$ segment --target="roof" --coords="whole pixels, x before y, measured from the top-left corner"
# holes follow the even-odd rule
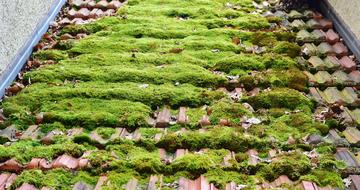
[[[282,12],[278,5],[265,1],[258,3],[250,1],[240,1],[236,3],[205,0],[201,1],[160,1],[156,0],[123,2],[115,1],[94,1],[72,0],[66,7],[35,50],[18,81],[9,88],[8,97],[2,103],[4,125],[13,127],[3,129],[0,133],[7,137],[0,147],[0,168],[3,172],[0,177],[0,185],[7,181],[11,171],[24,181],[9,181],[13,188],[33,188],[100,189],[104,187],[111,189],[193,189],[210,190],[221,189],[232,190],[244,188],[261,189],[286,187],[291,189],[297,187],[308,190],[343,188],[342,176],[358,174],[359,164],[353,148],[358,146],[360,135],[357,127],[360,104],[358,90],[360,75],[356,67],[356,60],[333,27],[332,21],[310,8]],[[348,168],[327,168],[322,166],[342,160]],[[60,181],[60,177],[68,183],[51,183]],[[323,175],[332,177],[324,180]],[[35,176],[32,181],[27,176]]]

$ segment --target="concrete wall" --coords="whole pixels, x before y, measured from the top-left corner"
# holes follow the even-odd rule
[[[0,75],[9,65],[14,58],[19,52],[25,44],[26,42],[35,31],[37,26],[44,18],[48,13],[52,5],[55,0],[0,0]]]
[[[334,8],[338,14],[342,19],[348,26],[355,35],[360,39],[360,0],[328,0],[329,2]]]

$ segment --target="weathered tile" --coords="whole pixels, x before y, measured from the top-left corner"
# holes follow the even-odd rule
[[[352,153],[346,148],[337,148],[337,151],[335,155],[336,159],[339,160],[344,161],[347,166],[350,167],[356,168],[359,167],[359,164],[356,159],[353,153]]]
[[[157,116],[156,123],[156,127],[161,128],[165,128],[169,126],[171,114],[169,109],[165,107],[162,111],[161,110]]]
[[[356,63],[347,56],[343,56],[345,57],[342,57],[339,61],[342,67],[342,68],[348,72],[350,72],[356,70]]]
[[[333,45],[333,49],[336,54],[338,57],[342,57],[348,55],[348,50],[346,46],[341,42],[337,42]]]
[[[322,42],[321,44],[317,46],[317,49],[320,55],[336,55],[335,49],[330,44],[326,42]]]
[[[345,131],[343,131],[343,133],[346,139],[350,144],[355,145],[359,144],[360,140],[360,131],[357,129],[353,127],[347,127]]]
[[[350,175],[349,177],[351,181],[350,188],[350,190],[360,190],[360,176],[358,175]]]
[[[329,29],[326,33],[326,41],[331,44],[333,44],[339,41],[340,39],[339,35],[332,29]]]

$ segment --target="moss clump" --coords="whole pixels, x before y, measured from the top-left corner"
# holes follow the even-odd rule
[[[246,136],[235,131],[234,129],[225,127],[221,127],[217,128],[211,129],[205,132],[200,132],[196,131],[192,132],[186,132],[182,135],[178,135],[175,133],[169,133],[162,137],[160,141],[157,144],[158,147],[164,148],[170,151],[175,151],[176,149],[185,148],[192,150],[198,150],[202,148],[221,149],[226,149],[238,152],[244,152],[249,149],[254,148],[258,150],[263,150],[269,148],[270,144],[264,139],[260,139],[254,136]]]
[[[46,134],[54,130],[58,130],[63,131],[66,129],[64,125],[62,123],[58,122],[53,122],[55,123],[40,124],[39,126],[41,130],[42,133]]]
[[[38,188],[46,187],[50,188],[59,189],[71,189],[73,185],[77,182],[81,181],[86,183],[90,185],[96,185],[97,178],[91,176],[87,173],[81,171],[74,174],[69,171],[62,169],[54,169],[46,172],[39,170],[26,170],[21,173],[16,179],[15,183],[10,187],[14,188],[19,187],[24,183],[31,184]]]
[[[217,168],[218,169],[212,169],[210,170],[206,173],[204,175],[210,183],[214,183],[218,188],[225,188],[226,185],[231,182],[235,182],[237,184],[246,184],[249,186],[254,183],[252,177],[238,172],[230,171],[225,171],[221,169]]]
[[[268,32],[254,32],[252,36],[250,41],[254,44],[260,46],[272,46],[276,43],[277,39],[276,38],[273,34],[274,33]]]
[[[278,70],[274,70],[270,69],[266,71],[264,71],[249,75],[244,75],[239,78],[239,82],[243,84],[246,90],[251,90],[256,86],[264,88],[273,87],[286,87],[295,89],[301,91],[305,91],[307,87],[307,78],[305,74],[301,71],[299,69],[293,68],[285,71]]]
[[[240,122],[240,118],[243,116],[248,116],[252,114],[242,105],[243,104],[231,102],[230,100],[224,99],[216,103],[210,107],[211,111],[210,120],[213,124],[218,124],[221,119],[225,119],[230,121],[230,123],[235,124],[239,124]]]
[[[134,82],[151,84],[178,83],[182,84],[187,83],[202,87],[215,87],[220,86],[226,83],[226,78],[213,74],[209,71],[199,66],[188,64],[179,64],[165,65],[161,67],[149,66],[145,68],[134,68],[134,66],[119,67],[118,65],[108,66],[103,66],[101,70],[95,69],[89,65],[67,64],[61,64],[59,65],[50,65],[45,68],[26,74],[25,79],[30,79],[34,82],[62,82],[66,80],[79,80],[89,82],[93,81],[110,82]]]
[[[299,179],[299,177],[307,173],[311,170],[311,166],[310,161],[306,156],[299,152],[294,152],[292,153],[288,153],[282,156],[277,160],[272,162],[268,165],[260,169],[260,175],[261,175],[267,179],[267,180],[272,181],[279,177],[281,175],[287,175],[290,179],[295,180]]]
[[[50,161],[60,155],[65,154],[71,155],[75,157],[80,157],[87,149],[82,145],[76,144],[69,141],[64,142],[61,144],[54,144],[46,146],[42,146],[39,142],[31,141],[20,141],[9,145],[11,146],[6,146],[0,145],[0,160],[5,160],[13,158],[22,163],[30,162],[32,158],[44,158]]]
[[[58,50],[42,50],[33,54],[33,57],[36,59],[44,61],[49,60],[58,61],[63,60],[68,58],[68,56],[65,52]]]
[[[118,19],[113,17],[108,17],[110,18],[100,19],[100,20],[96,22],[92,22],[87,24],[73,25],[68,25],[66,26],[61,30],[61,34],[64,34],[69,33],[67,34],[75,35],[80,33],[84,33],[89,34],[98,32],[105,29],[109,26],[114,24],[119,23],[119,21]]]
[[[264,108],[268,109],[273,108],[285,108],[293,110],[296,109],[300,109],[304,110],[309,111],[314,107],[313,102],[303,94],[295,90],[286,88],[277,88],[267,92],[262,92],[256,96],[250,97],[247,99],[250,104],[256,109]]]
[[[113,128],[107,128],[100,127],[96,128],[97,135],[98,133],[102,138],[107,139],[108,139],[115,133],[115,129]]]
[[[260,71],[271,68],[276,69],[285,69],[294,68],[296,64],[294,60],[293,60],[288,57],[273,55],[267,54],[269,55],[264,55],[260,56],[256,55],[251,55],[251,56],[243,54],[239,54],[239,55],[229,57],[219,61],[215,63],[214,70],[222,71],[227,73],[231,73],[235,70],[255,70]]]
[[[288,42],[280,42],[275,46],[273,51],[276,53],[282,54],[286,54],[288,56],[293,58],[298,56],[300,52],[301,48],[301,47],[294,43]]]
[[[322,187],[326,186],[337,187],[341,189],[344,189],[344,184],[341,177],[339,173],[336,172],[323,170],[322,170],[317,169],[313,170],[307,175],[301,177],[301,180],[305,180],[314,182],[318,185]]]

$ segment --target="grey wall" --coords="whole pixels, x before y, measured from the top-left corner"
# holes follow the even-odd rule
[[[342,19],[350,28],[353,33],[357,35],[357,37],[360,37],[360,0],[328,0],[329,2],[334,8],[338,14]]]
[[[34,32],[38,24],[42,21],[49,11],[52,4],[55,0],[0,0],[0,76],[3,72],[9,65],[19,51]]]

